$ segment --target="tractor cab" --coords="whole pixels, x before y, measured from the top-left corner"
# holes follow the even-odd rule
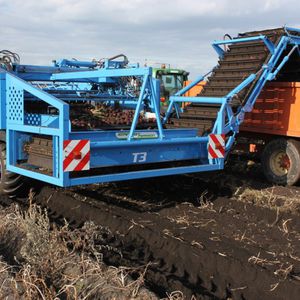
[[[184,86],[184,82],[188,80],[188,75],[190,74],[186,71],[181,69],[175,69],[168,67],[164,64],[162,64],[160,68],[153,68],[153,77],[159,80],[160,80],[160,91],[161,105],[163,106],[167,106],[169,101],[170,96],[174,95],[177,91],[181,90]]]

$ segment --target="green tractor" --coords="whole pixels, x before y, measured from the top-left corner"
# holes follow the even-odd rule
[[[160,85],[160,89],[161,105],[163,106],[167,106],[169,101],[169,97],[173,95],[178,91],[184,87],[184,82],[188,80],[188,75],[190,74],[186,71],[181,69],[175,69],[168,67],[167,68],[165,64],[162,64],[160,68],[153,67],[153,77],[160,80],[161,84]]]

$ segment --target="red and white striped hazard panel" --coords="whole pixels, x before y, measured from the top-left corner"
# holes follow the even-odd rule
[[[208,153],[208,157],[209,159],[224,158],[225,154],[225,134],[210,134],[209,137]]]
[[[63,160],[63,168],[64,172],[78,171],[89,170],[90,168],[90,140],[65,140],[64,143],[64,147],[63,151],[64,155]]]

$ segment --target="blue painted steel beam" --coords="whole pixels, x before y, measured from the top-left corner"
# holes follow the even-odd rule
[[[225,100],[226,102],[226,97],[205,97],[193,97],[175,96],[171,96],[170,99],[171,101],[178,102],[189,102],[194,103],[215,104],[219,104],[221,105]]]
[[[214,41],[212,45],[220,57],[223,57],[224,55],[224,51],[221,47],[220,49],[220,45],[227,45],[239,43],[250,42],[260,40],[262,40],[268,48],[271,54],[273,54],[275,47],[273,43],[265,36],[263,35],[258,35],[260,36],[241,38],[239,38],[228,40]]]
[[[181,96],[191,89],[199,83],[203,81],[206,77],[208,75],[213,71],[209,71],[211,72],[206,73],[208,74],[202,75],[198,77],[192,82],[185,87],[180,90],[177,93],[176,92],[174,96]]]
[[[99,147],[100,148],[110,148],[127,147],[142,146],[169,145],[176,144],[197,143],[207,143],[208,141],[208,137],[195,137],[191,138],[182,138],[162,139],[164,140],[156,139],[138,140],[133,140],[129,143],[126,141],[117,141],[99,142],[101,141],[95,142],[91,142],[91,148]]]
[[[285,26],[284,29],[287,31],[292,31],[300,33],[300,29],[296,28],[290,27]]]
[[[7,168],[8,171],[16,173],[34,179],[42,181],[56,185],[61,187],[68,186],[68,181],[64,182],[59,179],[52,176],[47,175],[37,172],[22,168],[11,165],[8,165]]]
[[[195,80],[185,87],[176,93],[175,94],[174,96],[180,96],[184,94],[199,83],[203,81],[205,77],[201,75],[202,76],[197,77],[196,80]]]
[[[49,135],[58,135],[61,133],[61,129],[59,128],[54,128],[37,126],[29,125],[24,125],[10,124],[8,127],[9,129],[22,132],[34,133],[38,134]]]
[[[161,140],[165,137],[163,131],[160,114],[160,89],[157,89],[158,86],[159,88],[159,84],[155,85],[155,84],[157,80],[149,77],[149,79],[148,77],[151,93],[151,101],[154,108],[154,112],[156,117],[156,121],[159,133],[159,136]]]
[[[297,44],[296,46],[294,46],[288,54],[289,55],[287,55],[283,58],[281,62],[275,70],[268,75],[267,80],[270,81],[275,79],[277,75],[283,67],[288,61],[290,57],[296,49],[300,50],[299,49]]]
[[[135,179],[148,178],[173,175],[194,173],[201,172],[213,171],[222,169],[222,164],[204,164],[202,165],[198,165],[186,167],[182,167],[159,169],[140,171],[136,171],[123,173],[111,174],[95,176],[75,178],[70,178],[70,186],[75,186],[83,184],[101,183],[110,182],[122,181]]]
[[[222,134],[224,133],[225,119],[225,110],[228,105],[228,103],[227,102],[223,102],[219,111],[218,112],[216,120],[213,128],[212,133],[217,134]]]
[[[132,123],[129,133],[128,137],[128,141],[129,141],[133,138],[134,132],[136,128],[138,121],[142,105],[142,101],[144,100],[145,91],[148,81],[148,74],[145,74],[143,78],[143,81],[139,97],[136,107]]]
[[[64,59],[60,59],[62,60],[55,61],[55,66],[58,67],[70,67],[83,68],[81,67],[88,68],[96,68],[97,66],[97,62],[83,61],[72,60]]]
[[[257,75],[258,74],[250,74],[246,79],[230,92],[227,94],[227,98],[229,99],[240,92],[251,83],[256,79]]]
[[[87,68],[70,68],[62,67],[62,68],[50,66],[46,66],[26,65],[14,65],[13,74],[22,79],[28,81],[49,81],[51,80],[51,76],[55,73],[68,72],[89,71],[91,70]]]
[[[130,68],[126,69],[101,69],[93,71],[75,72],[68,72],[56,74],[51,75],[51,80],[63,80],[70,81],[76,79],[78,80],[83,79],[92,79],[104,77],[115,77],[138,76],[151,75],[152,73],[152,68]]]
[[[249,42],[260,40],[262,40],[267,36],[261,35],[257,36],[251,37],[242,38],[240,38],[225,40],[216,40],[212,43],[215,45],[224,45],[240,43]]]
[[[119,133],[126,134],[130,133],[127,130],[119,131],[114,130],[110,131],[105,130],[101,131],[78,131],[70,132],[70,139],[78,140],[83,139],[90,139],[92,143],[95,141],[102,142],[106,142],[111,141],[109,142],[121,141],[117,136]],[[164,129],[165,139],[184,138],[192,138],[197,137],[197,129],[187,128],[180,129]],[[157,128],[152,130],[136,130],[136,133],[158,133]]]

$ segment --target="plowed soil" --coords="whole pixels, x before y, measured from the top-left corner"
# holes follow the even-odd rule
[[[298,196],[300,188],[272,187],[265,182],[259,171],[251,175],[253,179],[249,179],[249,173],[238,173],[230,169],[226,173],[186,176],[178,176],[101,185],[93,185],[69,189],[59,189],[47,186],[38,191],[36,197],[37,202],[48,207],[51,215],[56,220],[65,218],[74,226],[79,226],[87,220],[92,220],[97,224],[108,227],[115,235],[107,238],[107,244],[120,249],[122,255],[108,252],[104,255],[107,264],[137,266],[149,264],[146,275],[146,285],[160,297],[165,297],[173,291],[181,291],[186,299],[263,299],[299,299],[300,291],[300,228]],[[291,203],[284,203],[288,199],[292,199]]]

